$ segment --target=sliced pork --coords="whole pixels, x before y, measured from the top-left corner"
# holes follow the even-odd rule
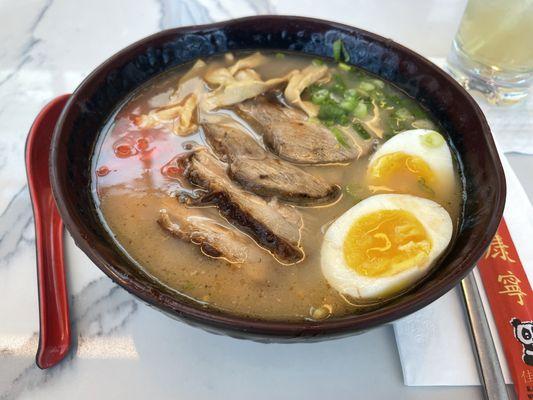
[[[276,154],[282,158],[294,163],[311,164],[348,163],[368,153],[372,146],[370,141],[361,140],[353,135],[346,135],[344,144],[339,143],[332,132],[320,122],[310,121],[305,113],[299,110],[284,106],[263,96],[243,102],[235,106],[236,112],[256,130],[262,134],[264,143]]]
[[[256,282],[265,282],[267,278],[267,272],[261,262],[264,257],[270,257],[268,253],[258,247],[251,238],[241,232],[234,227],[225,225],[203,215],[200,209],[188,208],[185,204],[179,203],[168,211],[164,209],[160,211],[158,222],[160,226],[174,236],[182,240],[199,246],[203,254],[215,258],[222,259],[238,267],[242,266],[246,275]]]
[[[185,204],[180,204],[176,209],[175,206],[170,214],[167,210],[161,210],[158,222],[161,227],[175,236],[183,240],[199,245],[202,252],[206,255],[215,258],[222,258],[231,263],[260,262],[261,258],[260,251],[252,240],[247,236],[235,229],[222,225],[211,219],[203,216],[196,209],[187,207]]]
[[[220,123],[208,123],[203,125],[207,140],[219,157],[229,164],[229,174],[232,179],[238,182],[246,189],[262,196],[273,197],[299,204],[312,204],[325,203],[337,199],[341,189],[336,185],[329,184],[291,164],[274,156],[265,150],[238,124]]]
[[[230,179],[226,173],[226,167],[204,148],[199,148],[179,160],[180,165],[184,170],[184,174],[191,183],[204,189],[206,193],[199,200],[190,199],[190,203],[201,204],[215,204],[222,215],[230,222],[249,235],[261,246],[268,250],[281,262],[289,264],[295,263],[304,259],[304,254],[300,244],[300,230],[302,226],[302,219],[300,214],[294,207],[280,204],[275,200],[266,202],[263,198],[244,190]]]

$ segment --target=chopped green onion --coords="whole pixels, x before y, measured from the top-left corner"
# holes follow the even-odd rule
[[[319,89],[313,93],[311,97],[311,101],[315,104],[321,104],[325,102],[329,97],[330,93],[327,89]]]
[[[359,84],[359,88],[364,91],[369,92],[375,90],[376,87],[372,83],[364,81]]]
[[[275,57],[278,59],[283,59],[285,58],[285,54],[279,52],[275,54]]]
[[[345,99],[339,103],[339,107],[349,112],[354,112],[359,103],[355,100],[357,99]]]
[[[413,127],[419,129],[434,129],[435,126],[434,125],[430,120],[424,119],[416,119],[412,124]]]
[[[353,111],[355,117],[362,119],[367,116],[368,111],[367,106],[364,101],[360,101],[357,105]]]
[[[435,131],[430,131],[420,136],[422,144],[428,147],[432,148],[436,148],[442,146],[445,142],[444,138],[437,132]]]
[[[346,89],[346,85],[342,77],[338,74],[333,74],[334,83],[331,88],[331,92],[339,94],[343,94]]]
[[[346,83],[344,83],[344,79],[338,74],[333,74],[333,78],[334,82],[335,82],[331,88],[332,93],[343,94],[346,90]]]
[[[339,120],[343,115],[345,117],[346,111],[334,104],[329,103],[325,103],[320,106],[318,117],[321,120],[334,120],[332,121]]]
[[[316,66],[320,66],[324,64],[324,61],[320,59],[313,59],[312,62],[312,64]]]
[[[349,65],[342,62],[339,62],[338,66],[341,70],[346,71],[347,71],[347,72],[352,70],[352,67]]]
[[[414,118],[410,111],[405,108],[400,108],[394,112],[394,115],[398,120],[403,121],[410,120]]]
[[[355,99],[359,96],[357,96],[357,91],[354,89],[347,89],[344,93],[343,95],[345,99],[349,100],[350,99]]]
[[[352,125],[354,130],[357,132],[362,139],[367,140],[371,138],[371,136],[361,123],[357,122]]]
[[[349,146],[344,135],[340,129],[336,127],[331,127],[330,129],[331,131],[334,135],[336,139],[343,147],[348,148]]]
[[[333,56],[336,62],[338,62],[340,61],[341,53],[342,43],[341,39],[337,39],[333,44]]]
[[[350,61],[350,56],[348,52],[345,47],[343,42],[341,42],[341,49],[343,54],[344,60],[346,63]]]
[[[348,52],[345,47],[344,44],[341,39],[337,39],[333,44],[333,56],[336,62],[340,62],[341,60],[341,55],[343,58],[345,63],[350,61],[350,57]]]
[[[337,123],[342,126],[348,126],[350,122],[350,119],[348,115],[346,114],[344,114],[337,119]]]
[[[339,83],[335,83],[331,88],[332,92],[338,94],[342,94],[346,87]]]
[[[374,79],[370,80],[370,82],[377,87],[381,89],[383,89],[385,85],[386,84],[382,81],[378,79]]]

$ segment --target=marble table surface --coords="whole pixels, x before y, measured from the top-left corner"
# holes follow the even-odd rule
[[[385,326],[359,336],[320,344],[264,345],[211,335],[176,322],[141,303],[109,280],[78,250],[67,235],[66,250],[72,322],[74,340],[72,352],[61,365],[42,372],[34,364],[37,341],[38,321],[33,220],[25,176],[23,154],[25,138],[34,117],[45,103],[55,96],[72,91],[90,71],[112,54],[137,39],[166,28],[265,13],[301,14],[335,20],[361,27],[395,39],[428,57],[442,57],[446,54],[464,8],[464,0],[437,1],[407,0],[362,1],[332,0],[319,2],[280,0],[145,0],[141,1],[99,0],[88,1],[56,0],[0,0],[0,395],[0,399],[105,398],[167,398],[208,399],[217,397],[238,399],[252,397],[259,399],[282,398],[401,398],[482,398],[478,387],[452,388],[410,388],[403,386],[398,356],[391,327]],[[524,173],[533,166],[533,161],[526,157],[519,160]]]

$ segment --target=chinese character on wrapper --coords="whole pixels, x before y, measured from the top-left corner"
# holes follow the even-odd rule
[[[533,383],[533,372],[530,370],[523,370],[521,376],[526,384]]]
[[[485,259],[490,257],[493,258],[499,258],[503,260],[511,263],[515,263],[515,260],[510,257],[508,250],[509,246],[504,243],[502,238],[498,233],[494,237],[485,254]]]
[[[508,275],[498,275],[498,282],[502,283],[504,290],[497,292],[501,294],[506,294],[510,296],[517,296],[517,303],[524,306],[524,297],[527,295],[522,290],[520,286],[521,281],[511,271],[507,271]]]

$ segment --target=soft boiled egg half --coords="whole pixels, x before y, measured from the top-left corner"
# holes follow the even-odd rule
[[[370,190],[375,193],[406,193],[436,200],[441,202],[453,195],[456,182],[451,152],[443,136],[436,131],[424,129],[416,129],[402,132],[396,135],[383,144],[370,158],[367,173],[367,179]]]
[[[323,274],[330,285],[342,294],[363,302],[373,301],[389,297],[406,289],[422,277],[443,253],[449,244],[453,234],[453,225],[449,214],[443,207],[431,200],[404,194],[381,194],[372,196],[363,200],[339,217],[328,229],[325,235],[321,251],[321,265]]]

